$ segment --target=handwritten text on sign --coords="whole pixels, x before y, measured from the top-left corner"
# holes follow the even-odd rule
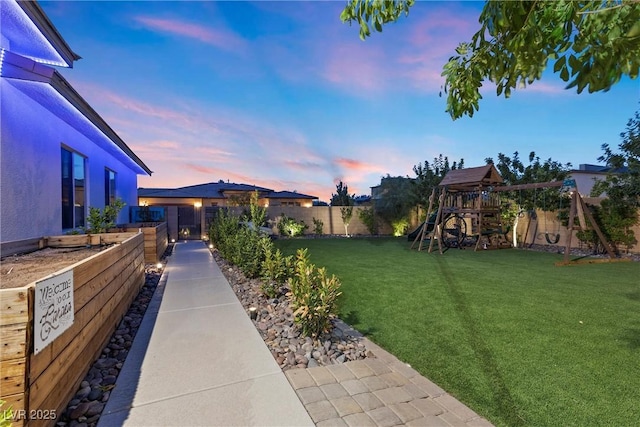
[[[37,354],[73,324],[74,320],[74,299],[73,270],[70,270],[53,277],[37,282],[35,288],[34,319],[34,353]]]

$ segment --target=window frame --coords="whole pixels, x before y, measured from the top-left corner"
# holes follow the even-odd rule
[[[61,224],[63,230],[76,229],[86,226],[87,208],[88,185],[87,162],[87,157],[69,147],[62,145],[60,162],[61,172]],[[81,199],[79,204],[77,199]],[[81,170],[81,174],[77,172]]]

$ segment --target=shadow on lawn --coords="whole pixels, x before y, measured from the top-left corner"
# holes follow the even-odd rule
[[[635,350],[640,349],[640,328],[630,328],[625,331],[622,337],[623,340],[627,342],[630,349]]]
[[[354,328],[364,336],[369,336],[377,332],[377,329],[373,327],[365,328],[360,324],[360,320],[358,315],[356,311],[352,311],[340,316],[341,320],[353,328]]]
[[[510,426],[523,426],[528,424],[518,413],[518,408],[501,374],[492,352],[483,339],[474,319],[471,314],[463,293],[459,291],[458,285],[452,275],[447,261],[440,257],[436,257],[436,262],[440,273],[447,285],[447,289],[462,325],[467,333],[469,343],[479,361],[480,366],[493,392],[493,399],[499,409],[504,421]]]

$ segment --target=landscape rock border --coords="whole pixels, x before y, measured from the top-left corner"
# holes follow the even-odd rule
[[[276,361],[283,371],[294,368],[308,368],[336,364],[373,357],[372,353],[367,350],[363,336],[338,319],[332,319],[332,330],[316,339],[303,336],[294,321],[293,310],[290,305],[286,286],[282,287],[278,298],[269,298],[261,291],[262,279],[247,279],[238,267],[229,264],[214,248],[211,253],[250,318]],[[255,315],[251,315],[251,310],[255,310]]]

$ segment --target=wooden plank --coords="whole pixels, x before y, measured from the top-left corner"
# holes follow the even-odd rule
[[[26,357],[9,360],[5,360],[0,363],[0,398],[6,395],[24,393],[25,389],[26,373]]]
[[[64,388],[75,383],[74,377],[80,377],[95,359],[95,354],[101,350],[117,325],[118,320],[122,317],[138,292],[138,288],[135,284],[137,278],[131,277],[126,286],[122,286],[117,294],[113,296],[79,334],[79,339],[75,340],[60,353],[37,379],[31,378],[29,405],[30,409],[40,408],[45,409],[52,409],[57,406],[46,403],[47,397],[53,395],[56,399],[60,395],[66,395],[76,390],[69,391]]]
[[[85,246],[89,244],[89,235],[70,235],[66,236],[50,236],[46,237],[47,241],[47,246],[52,247],[76,247]]]
[[[124,241],[119,245],[111,247],[73,266],[74,272],[74,282],[83,283],[83,284],[87,282],[92,278],[100,274],[121,257],[121,253],[125,252],[136,246],[142,242],[142,235],[135,235]],[[99,256],[101,257],[99,262],[88,262],[91,260]]]
[[[27,239],[15,241],[5,242],[0,243],[0,258],[2,258],[13,255],[31,252],[41,249],[45,246],[45,242],[43,238],[30,238],[32,239]]]
[[[107,244],[122,243],[126,240],[136,235],[138,233],[108,233],[99,235],[103,244]]]
[[[20,287],[22,288],[0,289],[0,326],[18,324],[26,324],[29,319],[27,295],[28,293],[28,287]]]
[[[0,326],[0,362],[7,360],[19,358],[26,356],[27,330],[27,326],[26,322],[21,324],[7,325]]]
[[[34,381],[48,368],[52,360],[58,357],[65,349],[86,338],[90,339],[92,334],[92,330],[97,328],[96,324],[92,323],[105,306],[110,303],[114,296],[121,295],[124,291],[121,289],[130,286],[133,281],[138,280],[144,283],[144,269],[141,258],[143,253],[140,253],[138,259],[134,264],[130,270],[124,271],[97,293],[86,305],[76,312],[75,317],[74,324],[51,344],[51,352],[45,357],[40,357],[40,354],[33,356],[31,360],[30,373],[31,380]]]
[[[87,282],[74,289],[74,307],[77,313],[90,300],[96,295],[109,283],[118,275],[130,273],[130,270],[137,265],[136,260],[141,257],[142,250],[135,250],[125,254],[119,261],[110,266],[99,275],[95,276]]]
[[[563,181],[553,181],[551,182],[534,183],[515,185],[497,186],[493,187],[492,191],[498,191],[496,192],[507,191],[525,190],[541,188],[546,188],[563,187]]]

